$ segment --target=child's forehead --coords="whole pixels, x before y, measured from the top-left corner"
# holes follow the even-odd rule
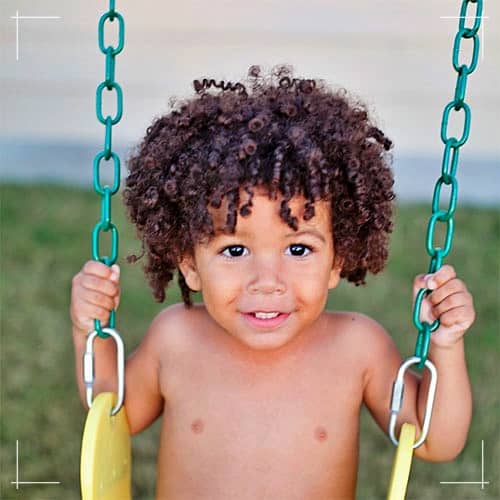
[[[252,217],[256,218],[264,216],[267,227],[279,225],[289,226],[280,216],[280,210],[283,199],[282,195],[278,193],[276,197],[271,199],[269,195],[269,191],[265,188],[259,187],[254,187],[252,201],[251,214],[247,216],[241,216],[238,212],[237,221],[237,226],[245,225],[245,221]],[[299,229],[303,226],[318,227],[329,231],[331,227],[331,219],[330,215],[331,211],[330,202],[326,200],[317,200],[314,202],[315,214],[311,219],[304,221],[303,217],[307,200],[301,195],[296,195],[288,201],[288,206],[291,211],[291,215],[297,218]],[[228,209],[228,199],[224,198],[219,209],[209,206],[208,210],[212,218],[215,233],[223,232],[226,224]],[[250,196],[243,188],[240,192],[240,197],[239,208],[250,200]]]

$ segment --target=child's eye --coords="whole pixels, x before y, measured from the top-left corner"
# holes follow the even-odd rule
[[[308,255],[312,252],[312,248],[306,245],[300,244],[291,244],[287,249],[287,254],[294,256],[300,257],[304,257]]]
[[[224,256],[233,258],[248,255],[248,249],[245,247],[241,245],[232,245],[227,247],[221,252]]]

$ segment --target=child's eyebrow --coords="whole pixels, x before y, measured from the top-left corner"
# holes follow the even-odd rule
[[[293,237],[295,237],[305,235],[309,235],[321,240],[324,243],[326,243],[326,240],[322,233],[316,230],[311,228],[312,229],[305,229],[301,230],[291,233],[285,235],[286,238]]]
[[[304,229],[290,233],[286,234],[284,238],[295,238],[304,235],[308,235],[316,238],[320,240],[324,243],[326,243],[326,240],[322,233],[312,228],[308,229]],[[214,234],[214,239],[224,237],[251,237],[250,233],[244,230],[237,231],[234,233],[226,233],[221,229],[217,229]]]

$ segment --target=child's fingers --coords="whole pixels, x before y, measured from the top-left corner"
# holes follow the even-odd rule
[[[97,276],[103,278],[109,278],[112,273],[112,269],[106,265],[98,261],[92,260],[88,260],[84,265],[82,269],[82,274],[89,274]]]
[[[447,296],[444,300],[437,304],[432,307],[432,311],[435,316],[440,318],[443,314],[454,309],[459,308],[463,306],[473,308],[471,295],[467,292],[458,292]]]
[[[102,306],[88,302],[83,302],[80,311],[82,318],[97,319],[103,321],[107,321],[108,317],[109,319],[110,310]]]
[[[81,298],[82,302],[85,302],[97,306],[99,306],[109,311],[115,308],[115,297],[104,294],[97,291],[90,290],[86,290],[84,294],[82,294]]]
[[[420,314],[420,321],[433,322],[437,319],[434,315],[432,311],[432,304],[429,302],[428,297],[424,296],[421,307]],[[425,275],[421,274],[416,276],[414,280],[413,287],[413,300],[415,302],[416,296],[420,289],[424,289],[427,288],[425,280]]]
[[[460,330],[467,330],[471,326],[474,321],[475,317],[475,313],[474,308],[470,305],[463,305],[458,307],[454,307],[448,310],[441,314],[439,318],[440,322],[440,327],[444,327],[448,328],[456,326],[460,327]]]
[[[77,303],[73,303],[71,309],[71,318],[74,325],[81,330],[90,331],[94,330],[94,319],[97,319],[106,324],[109,319],[110,311],[104,307],[82,300]]]
[[[107,322],[109,319],[109,312],[118,307],[120,298],[119,277],[119,268],[115,265],[110,268],[102,263],[95,261],[88,261],[83,267],[81,272],[76,275],[73,279],[71,307],[71,316],[73,323],[80,328],[88,331],[93,330],[93,320],[96,319]]]
[[[413,286],[412,291],[413,289],[413,299],[415,300],[417,294],[419,290],[423,288],[427,288],[426,282],[424,274],[418,274],[414,279]]]
[[[117,284],[107,279],[100,278],[93,275],[88,275],[82,274],[77,284],[86,290],[91,291],[98,292],[104,295],[112,297],[116,296],[119,292],[119,288]]]
[[[74,276],[72,286],[75,295],[85,294],[87,290],[93,291],[97,291],[103,294],[113,297],[119,293],[119,270],[118,266],[114,266],[111,268],[97,261],[88,261],[83,267],[81,272]]]
[[[118,291],[109,294],[103,293],[102,289],[87,288],[81,284],[78,280],[75,280],[72,291],[71,304],[71,308],[75,316],[81,316],[81,311],[85,304],[92,304],[96,306],[99,306],[105,309],[110,310],[115,308],[116,298],[119,294]]]
[[[115,264],[111,266],[111,273],[110,278],[113,282],[118,283],[119,283],[120,273],[120,267],[116,264]]]
[[[440,320],[441,325],[446,326],[448,321],[452,324],[471,324],[474,318],[474,314],[473,300],[464,283],[456,277],[455,269],[449,265],[445,265],[435,273],[424,275],[418,275],[414,280],[414,297],[418,291],[423,288],[431,289],[431,293],[424,298],[422,305],[421,316],[421,320],[429,321]],[[465,318],[455,317],[456,312],[461,312],[464,307],[468,314]],[[443,315],[445,315],[445,323],[442,322]]]
[[[101,278],[93,274],[80,273],[76,276],[75,281],[75,285],[76,287],[80,286],[88,290],[96,291],[112,297],[118,294],[119,290],[119,286],[117,282],[113,281],[109,278]]]
[[[110,278],[114,284],[115,282],[116,284],[117,292],[114,297],[114,309],[117,309],[119,305],[120,299],[120,289],[119,284],[120,274],[120,270],[119,265],[115,264],[111,267],[112,273]]]
[[[443,301],[449,296],[459,293],[466,293],[471,301],[472,297],[468,291],[463,281],[457,278],[453,278],[438,288],[433,290],[428,297],[432,305],[436,305]]]
[[[441,286],[452,279],[456,277],[456,273],[453,267],[449,265],[443,265],[439,270],[434,273],[425,275],[424,277],[425,281],[425,287],[433,290]]]

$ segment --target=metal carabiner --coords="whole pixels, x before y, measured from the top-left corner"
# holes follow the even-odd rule
[[[398,442],[395,435],[396,420],[402,406],[404,391],[404,376],[405,372],[409,366],[420,363],[421,359],[420,357],[413,356],[404,361],[401,365],[398,371],[397,376],[393,384],[388,430],[391,441],[397,446]],[[435,396],[437,381],[437,371],[433,363],[427,359],[425,365],[431,374],[431,378],[428,391],[424,420],[420,437],[413,445],[413,449],[419,447],[426,439],[429,429]]]
[[[125,371],[124,344],[119,334],[115,329],[109,328],[102,328],[102,332],[111,336],[115,341],[117,348],[117,402],[111,413],[112,416],[116,415],[123,405],[125,388],[125,380],[124,375]],[[83,374],[86,391],[86,399],[88,407],[91,408],[93,401],[94,367],[94,360],[93,343],[99,332],[95,330],[88,335],[86,342],[86,348],[83,359]]]

